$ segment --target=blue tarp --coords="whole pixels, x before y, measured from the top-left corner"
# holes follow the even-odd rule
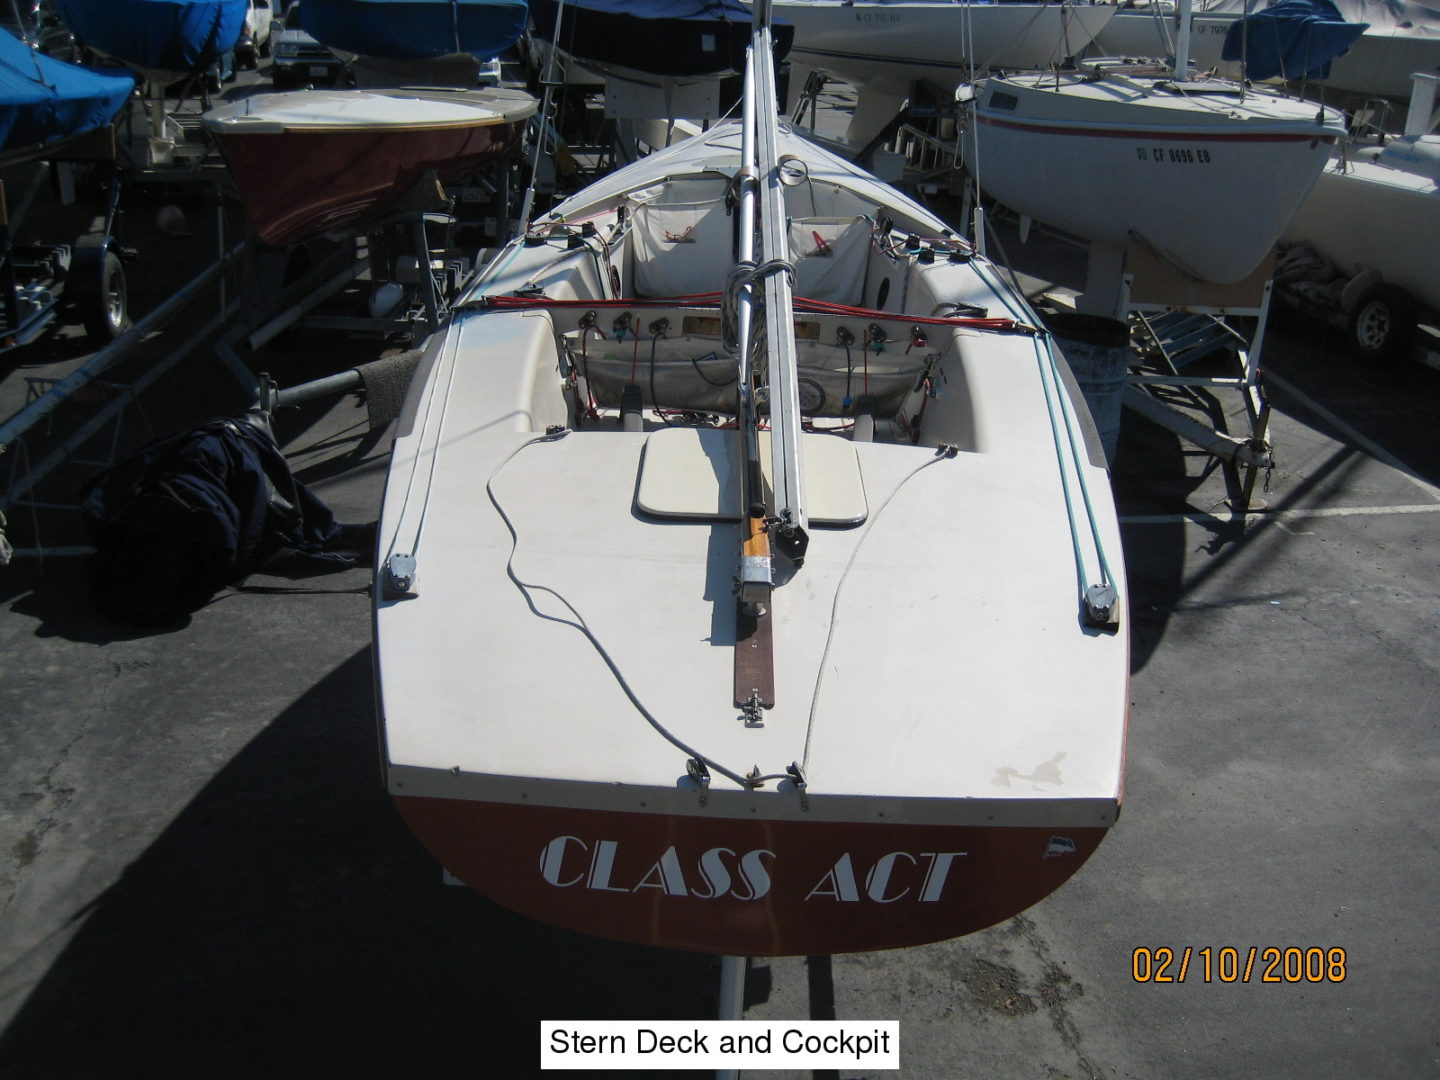
[[[667,76],[687,76],[743,69],[746,49],[750,40],[753,13],[735,0],[565,0],[557,45],[577,58]],[[537,35],[546,41],[554,37],[557,0],[530,0]],[[777,62],[788,54],[794,35],[793,26],[777,18],[771,25]]]
[[[750,26],[752,20],[751,9],[734,0],[579,0],[566,5],[597,11],[649,19],[726,19]]]
[[[0,30],[0,152],[7,155],[107,126],[129,97],[135,82],[128,72],[102,72],[70,64],[38,53],[9,33]]]
[[[491,59],[518,40],[526,28],[529,8],[523,0],[425,0],[304,0],[301,9],[304,30],[329,47],[362,55],[395,60],[425,60],[456,53],[470,53],[481,59]]]
[[[153,72],[180,73],[204,71],[235,46],[243,29],[249,0],[56,0],[57,10],[80,44],[133,66]]]
[[[1330,61],[1346,52],[1351,44],[1369,27],[1367,23],[1346,23],[1334,4],[1327,0],[1280,0],[1264,10],[1235,21],[1228,29],[1222,51],[1222,59],[1229,61],[1245,60],[1247,77],[1258,80],[1279,77],[1286,80],[1329,77]]]

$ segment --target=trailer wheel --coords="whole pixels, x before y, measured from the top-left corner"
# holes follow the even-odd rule
[[[130,325],[128,305],[128,290],[123,265],[118,255],[112,251],[106,251],[102,264],[100,289],[97,293],[86,294],[81,301],[83,325],[88,336],[102,343],[107,343],[119,337]]]
[[[1417,304],[1405,290],[1381,282],[1370,287],[1363,292],[1350,315],[1348,329],[1350,344],[1363,363],[1390,364],[1408,357],[1417,326]]]

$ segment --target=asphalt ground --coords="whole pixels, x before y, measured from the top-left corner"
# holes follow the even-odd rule
[[[1006,924],[954,941],[878,954],[752,959],[746,985],[747,1019],[898,1019],[903,1076],[931,1078],[1412,1078],[1440,1073],[1436,779],[1440,771],[1440,582],[1435,545],[1440,514],[1440,375],[1423,367],[1357,368],[1331,329],[1279,321],[1264,344],[1277,466],[1257,490],[1267,512],[1238,517],[1228,508],[1239,478],[1164,430],[1126,413],[1113,480],[1124,523],[1134,649],[1127,790],[1122,818],[1088,865],[1056,894]],[[541,1019],[704,1019],[715,1015],[718,971],[712,958],[612,943],[550,929],[449,885],[391,808],[377,768],[367,570],[306,578],[258,577],[172,625],[137,629],[96,612],[81,559],[22,559],[0,572],[0,1076],[16,1077],[536,1076]],[[296,472],[347,522],[376,516],[389,439],[371,434],[354,395],[281,414],[276,424]],[[210,357],[178,367],[151,391],[162,430],[239,409],[244,395]],[[299,334],[262,358],[287,382],[299,382],[372,343]],[[1326,951],[1322,981],[1264,981],[1266,948]],[[1041,238],[1016,260],[1069,273],[1074,254]],[[1160,982],[1156,950],[1176,951]],[[1136,949],[1153,963],[1136,981]],[[1235,423],[1233,402],[1211,407]]]

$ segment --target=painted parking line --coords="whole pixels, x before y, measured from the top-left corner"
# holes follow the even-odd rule
[[[1264,383],[1278,388],[1299,402],[1308,410],[1332,427],[1353,445],[1361,449],[1373,459],[1398,471],[1433,499],[1440,503],[1440,489],[1414,473],[1411,468],[1396,458],[1381,446],[1361,433],[1287,381],[1267,370],[1264,374]]]
[[[1337,507],[1275,511],[1253,510],[1245,514],[1235,513],[1221,515],[1198,511],[1173,514],[1120,516],[1119,521],[1122,526],[1135,525],[1164,525],[1188,522],[1204,526],[1233,523],[1242,520],[1258,522],[1274,521],[1287,522],[1321,518],[1338,518],[1427,514],[1440,513],[1440,502],[1433,504],[1367,507]]]

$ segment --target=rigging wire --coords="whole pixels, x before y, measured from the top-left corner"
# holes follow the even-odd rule
[[[1061,440],[1061,426],[1065,429],[1069,453],[1068,464],[1077,481],[1091,540],[1099,565],[1101,587],[1113,589],[1114,583],[1083,466],[1086,456],[1076,444],[1077,421],[1067,393],[1060,386],[1052,334],[1036,335],[1034,344],[1055,450],[1077,569],[1078,590],[1082,606],[1088,607],[1089,581],[1081,544],[1081,534],[1067,477],[1067,460]],[[1018,314],[1010,297],[992,286],[996,295],[1012,314]],[[1057,398],[1059,402],[1058,419],[1054,403]]]
[[[879,519],[903,488],[921,472],[940,462],[956,458],[959,447],[942,443],[936,449],[935,455],[918,465],[899,481],[868,519],[854,546],[838,581],[833,595],[827,633],[815,679],[807,722],[806,736],[801,763],[802,771],[808,771],[812,742],[825,673],[834,638],[841,595],[862,548]]]
[[[1002,51],[1022,41],[1046,9],[1047,5],[1039,5],[1024,26],[1018,30],[1005,42],[997,47],[984,62],[978,66],[987,70],[993,66],[992,62],[995,56],[999,55]],[[975,70],[972,61],[972,72]],[[973,53],[973,40],[971,47]]]
[[[438,452],[458,366],[459,334],[453,332],[454,327],[452,323],[452,332],[447,334],[442,344],[443,352],[438,364],[448,358],[449,365],[443,394],[438,388],[432,390],[426,402],[425,414],[419,430],[422,434],[430,428],[431,417],[436,411],[436,401],[440,400],[424,493],[408,551],[399,552],[399,542],[402,530],[397,527],[378,570],[383,574],[396,554],[407,555],[413,558],[417,556],[432,493],[439,456]],[[407,520],[410,503],[420,469],[422,450],[417,446],[404,492],[398,518],[402,524]]]
[[[701,293],[674,297],[617,298],[609,300],[579,299],[554,299],[545,297],[480,295],[458,306],[457,311],[472,311],[493,308],[514,310],[533,308],[712,308],[722,301],[723,293]],[[801,297],[794,299],[794,311],[804,314],[837,315],[976,330],[982,332],[1015,333],[1035,335],[1042,331],[1026,319],[962,316],[952,317],[930,316],[892,312]],[[789,264],[777,263],[781,267]]]

